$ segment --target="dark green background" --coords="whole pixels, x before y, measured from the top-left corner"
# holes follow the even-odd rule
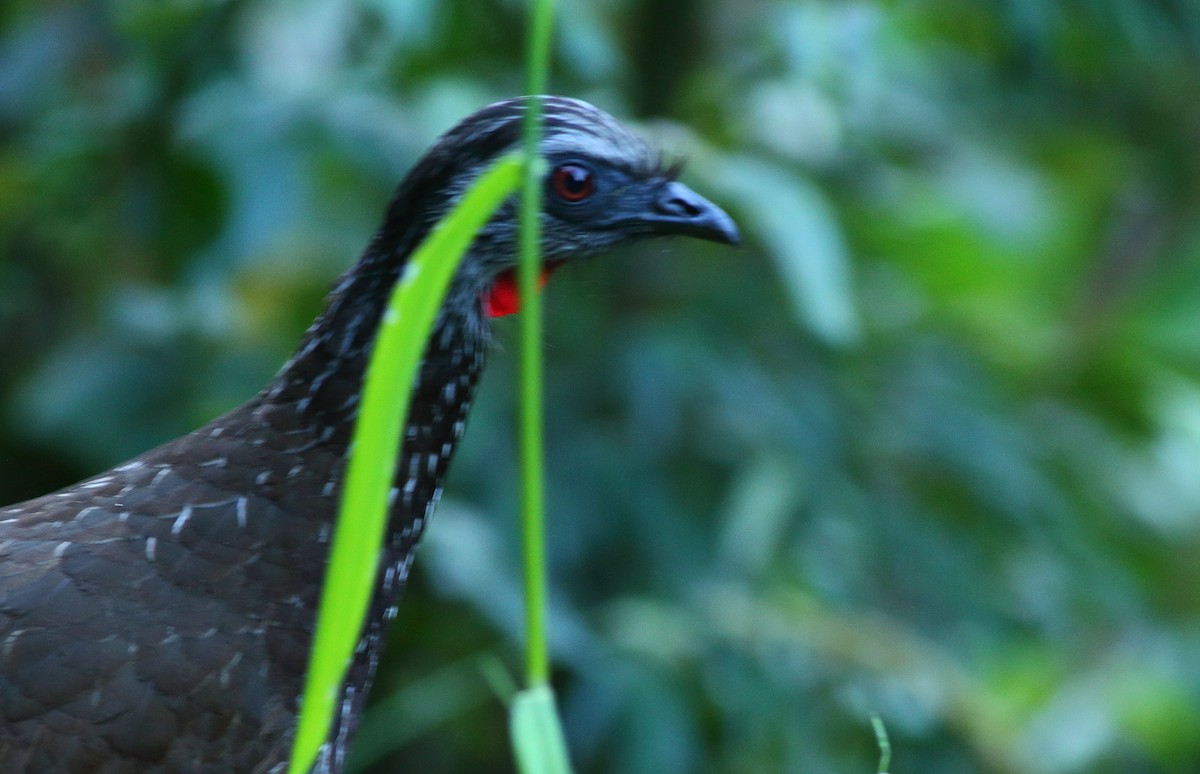
[[[874,772],[877,753],[868,716],[878,711],[893,737],[895,772],[1197,772],[1200,761],[1200,5],[1190,0],[816,2],[560,0],[552,89],[591,100],[693,159],[684,179],[734,213],[748,238],[741,250],[684,241],[655,243],[560,272],[546,292],[550,539],[556,679],[574,759],[582,772]],[[333,279],[366,244],[393,186],[428,142],[479,105],[523,91],[523,4],[516,0],[228,2],[175,0],[74,3],[12,0],[0,6],[0,502],[17,501],[65,485],[198,425],[253,394],[286,358]],[[506,319],[446,495],[417,561],[361,741],[377,772],[510,772],[503,705],[492,689],[521,666],[513,430],[513,322]]]

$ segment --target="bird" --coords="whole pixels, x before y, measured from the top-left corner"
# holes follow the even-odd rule
[[[414,165],[390,198],[381,224],[354,265],[339,278],[292,356],[258,394],[203,427],[60,491],[0,509],[0,771],[103,774],[131,772],[283,772],[288,764],[322,584],[367,362],[389,296],[414,250],[489,164],[519,148],[530,97],[519,97],[484,106],[444,133]],[[492,319],[520,309],[514,274],[518,250],[516,196],[507,200],[474,239],[439,309],[415,380],[391,493],[386,536],[366,622],[341,690],[339,710],[312,772],[341,772],[376,668],[387,623],[394,617],[419,538],[434,511],[490,345]],[[609,114],[579,99],[544,96],[539,153],[544,160],[541,251],[544,272],[631,241],[672,234],[737,245],[739,232],[728,213],[678,180],[679,166]]]

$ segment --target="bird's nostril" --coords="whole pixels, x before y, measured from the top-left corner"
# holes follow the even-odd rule
[[[699,207],[694,203],[683,198],[677,197],[673,197],[666,202],[666,209],[672,214],[689,217],[694,217],[699,215],[701,211]]]
[[[690,190],[676,182],[670,182],[657,196],[656,209],[662,214],[673,218],[690,219],[700,216],[704,211],[704,206]]]

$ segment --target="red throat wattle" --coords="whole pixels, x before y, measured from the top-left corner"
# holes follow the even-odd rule
[[[483,297],[485,313],[492,318],[504,316],[518,312],[522,306],[518,286],[517,269],[514,267],[503,271],[498,275],[491,288]],[[550,276],[561,264],[557,262],[548,262],[542,266],[538,283],[538,289],[544,287]]]

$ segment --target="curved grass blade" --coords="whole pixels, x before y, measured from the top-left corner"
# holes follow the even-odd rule
[[[355,427],[343,498],[333,538],[330,563],[323,589],[289,774],[303,774],[311,769],[327,737],[344,677],[361,633],[377,573],[378,559],[386,525],[388,491],[391,487],[411,391],[438,310],[455,271],[472,240],[502,202],[518,188],[524,163],[516,155],[503,158],[478,178],[452,211],[442,219],[412,256],[394,290],[378,331],[364,385],[361,406]]]

